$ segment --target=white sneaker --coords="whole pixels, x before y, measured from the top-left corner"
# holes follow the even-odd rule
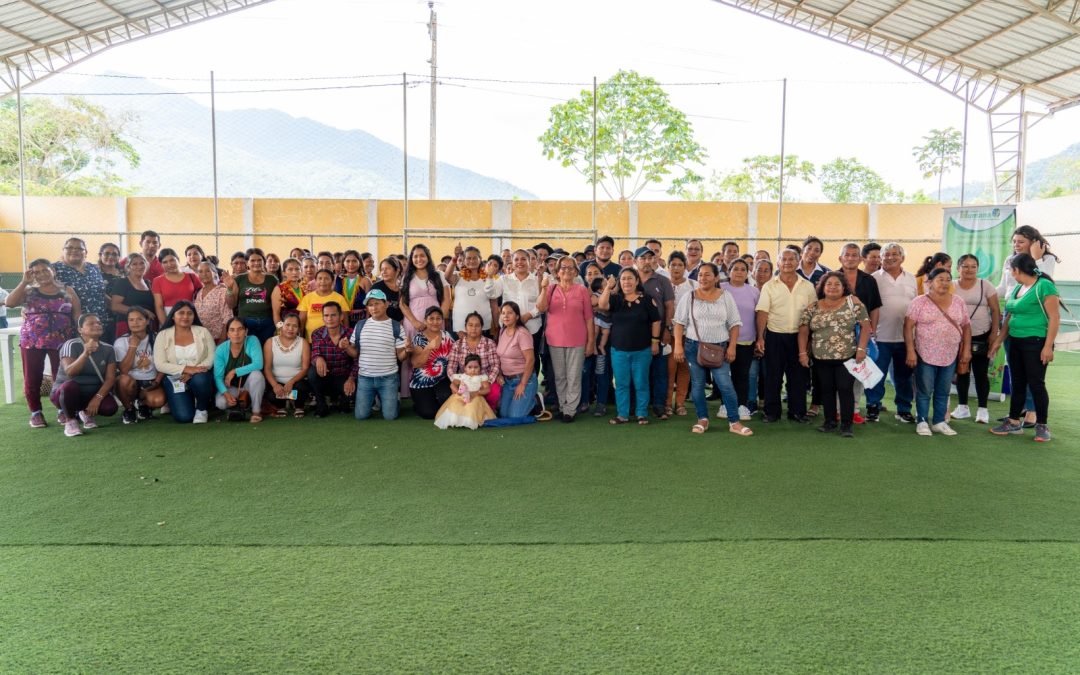
[[[747,421],[752,419],[752,415],[748,408],[744,405],[740,405],[738,409],[740,421]]]
[[[727,417],[726,406],[721,405],[718,410],[716,416],[719,419],[726,419]]]
[[[84,410],[77,413],[78,418],[82,422],[84,429],[90,430],[91,429],[96,429],[98,425],[96,423],[95,419]]]
[[[969,405],[958,405],[951,414],[952,418],[957,419],[970,419],[971,415]]]
[[[193,420],[193,424],[204,424],[208,422],[208,411],[204,410],[196,410]]]
[[[942,422],[932,426],[932,431],[948,436],[953,436],[957,435],[957,432],[949,426],[948,422]]]
[[[73,437],[83,435],[83,431],[80,429],[78,420],[68,420],[65,424],[64,434],[68,437]]]
[[[976,418],[976,423],[985,424],[989,424],[989,416],[988,409],[979,407],[977,411]]]
[[[927,422],[923,421],[917,424],[916,429],[916,433],[921,436],[932,436],[932,433],[930,425]]]
[[[168,404],[164,404],[160,409],[160,414],[164,415],[166,414],[170,414],[170,408]]]

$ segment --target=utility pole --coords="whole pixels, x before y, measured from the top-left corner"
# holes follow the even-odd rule
[[[437,84],[436,80],[437,64],[437,23],[433,0],[429,0],[428,5],[430,13],[430,17],[428,26],[431,43],[431,57],[429,62],[431,67],[430,98],[429,165],[429,186],[428,197],[432,200],[436,199],[436,181],[437,177],[436,162],[436,92]]]

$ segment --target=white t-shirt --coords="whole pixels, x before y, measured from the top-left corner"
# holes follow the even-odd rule
[[[135,380],[153,380],[157,374],[153,359],[153,350],[150,344],[149,336],[145,336],[137,347],[132,367],[127,374]],[[116,359],[118,364],[125,359],[130,349],[129,338],[126,336],[122,336],[115,341],[114,348]]]
[[[904,342],[903,327],[909,304],[917,296],[917,283],[914,276],[904,270],[896,279],[882,268],[872,275],[877,283],[882,303],[879,314],[876,334],[878,342],[895,343]]]
[[[404,328],[400,330],[398,337],[395,340],[391,318],[380,320],[368,319],[363,324],[363,330],[356,329],[351,336],[351,342],[359,351],[359,376],[364,377],[381,377],[397,373],[399,366],[395,350],[406,347]]]

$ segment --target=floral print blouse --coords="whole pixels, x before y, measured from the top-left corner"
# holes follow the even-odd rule
[[[197,292],[193,302],[202,325],[209,330],[215,341],[219,343],[225,339],[225,327],[227,323],[233,316],[233,312],[227,303],[227,288],[223,285],[219,284],[208,292],[201,290]]]
[[[851,300],[850,296],[838,308],[827,310],[820,307],[820,300],[810,303],[803,311],[800,325],[808,325],[811,332],[810,354],[817,360],[847,360],[855,355],[857,345],[855,335],[855,327],[860,322],[869,319],[867,310],[863,304]]]
[[[27,292],[22,315],[24,320],[20,332],[20,347],[31,349],[58,350],[74,333],[73,306],[63,291],[56,295],[45,295],[36,288],[30,288]]]

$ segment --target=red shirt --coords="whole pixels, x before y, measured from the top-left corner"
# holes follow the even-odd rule
[[[202,288],[202,284],[198,277],[191,273],[184,273],[184,279],[179,282],[171,282],[163,275],[155,278],[151,284],[151,289],[154,294],[160,294],[162,298],[162,303],[166,311],[181,300],[193,301],[196,292]]]

